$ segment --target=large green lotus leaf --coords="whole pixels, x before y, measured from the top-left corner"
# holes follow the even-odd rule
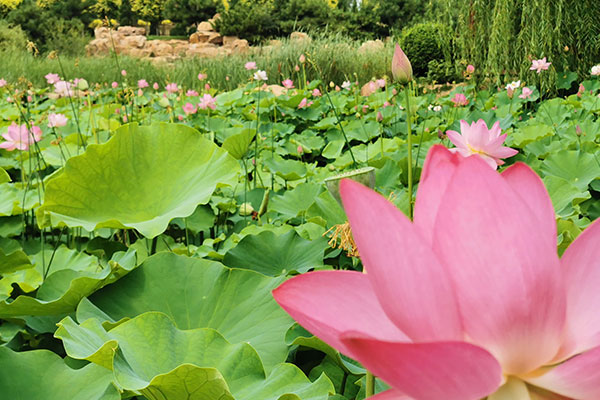
[[[576,212],[575,207],[592,196],[587,190],[582,191],[570,182],[562,178],[551,175],[544,177],[543,180],[555,209],[556,214],[562,217],[566,217],[571,215]]]
[[[256,134],[256,131],[252,129],[244,129],[241,133],[235,134],[226,138],[221,146],[228,151],[230,155],[237,159],[242,159],[248,150],[249,145],[251,144]]]
[[[33,266],[29,258],[21,248],[18,242],[14,240],[0,237],[0,275],[3,275],[17,271],[33,267]]]
[[[27,192],[20,182],[14,183],[7,182],[0,184],[0,216],[5,216],[16,215],[32,209],[39,204],[39,194],[37,188],[28,187]]]
[[[268,167],[271,172],[276,174],[282,178],[287,181],[291,181],[300,179],[306,176],[307,170],[305,164],[299,161],[294,160],[284,159],[278,155],[276,155],[272,158],[269,157],[263,160],[263,163]]]
[[[328,247],[327,240],[323,238],[311,241],[303,238],[293,230],[279,236],[272,232],[266,231],[256,235],[248,235],[241,240],[238,245],[226,253],[223,262],[227,266],[252,270],[271,276],[285,275],[291,271],[305,272],[314,267],[323,266],[324,251]]]
[[[102,287],[115,281],[135,267],[135,262],[131,262],[131,258],[136,254],[132,251],[127,253],[119,252],[114,255],[108,266],[102,268],[91,265],[90,268],[84,270],[66,269],[57,268],[55,272],[50,273],[40,286],[35,297],[21,295],[11,302],[4,301],[0,302],[0,318],[20,317],[34,315],[38,316],[63,314],[74,311],[81,299],[90,295]],[[32,270],[38,273],[37,268],[18,272],[25,272]]]
[[[112,382],[114,376],[110,370],[93,364],[88,365],[80,369],[73,369],[66,365],[62,358],[48,350],[37,350],[17,353],[4,346],[0,346],[0,379],[1,395],[2,399],[21,400],[60,400],[69,399],[102,400],[118,400],[122,398]]]
[[[273,196],[270,201],[268,208],[281,214],[288,218],[293,218],[304,212],[314,203],[315,199],[324,189],[323,185],[321,185],[314,183],[301,183],[293,189],[287,191],[282,195]]]
[[[107,332],[103,330],[98,321],[91,319],[78,326],[69,316],[61,321],[55,336],[61,339],[69,356],[76,359],[99,360],[104,364],[109,357],[117,384],[126,390],[139,391],[149,399],[230,400],[326,399],[333,390],[331,382],[323,375],[312,384],[298,368],[290,364],[279,364],[270,376],[266,378],[260,358],[252,346],[246,342],[231,344],[214,329],[206,328],[179,330],[166,314],[155,312],[148,312],[125,322]]]
[[[230,269],[217,262],[165,253],[157,254],[145,260],[140,266],[125,277],[88,297],[91,302],[82,301],[77,311],[77,319],[81,322],[89,318],[96,318],[102,321],[114,322],[126,318],[131,318],[148,311],[159,311],[169,315],[179,329],[210,328],[217,329],[229,342],[248,342],[257,350],[268,372],[276,364],[285,361],[288,351],[284,338],[287,330],[294,321],[280,308],[271,296],[271,292],[282,282],[281,278],[271,278],[251,271]]]
[[[90,231],[100,227],[123,228],[135,228],[147,237],[152,238],[162,233],[173,218],[190,216],[198,204],[206,204],[217,186],[235,184],[240,166],[227,152],[201,136],[199,132],[184,125],[159,123],[148,126],[139,127],[135,124],[126,125],[118,129],[113,137],[105,144],[89,146],[84,154],[69,159],[62,172],[47,182],[43,206],[39,210],[44,225],[55,225],[65,224],[70,227],[81,226]]]
[[[591,154],[573,150],[564,150],[559,152],[551,154],[543,161],[541,169],[544,175],[562,178],[569,182],[582,191],[586,191],[589,183],[600,176],[600,166],[595,156]]]

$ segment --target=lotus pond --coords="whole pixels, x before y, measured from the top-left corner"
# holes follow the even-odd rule
[[[490,128],[496,121],[507,136],[505,145],[519,151],[501,169],[522,160],[540,175],[552,200],[557,223],[559,255],[600,213],[600,79],[583,81],[577,94],[552,98],[541,96],[535,85],[518,85],[509,90],[479,90],[469,81],[444,95],[414,86],[408,105],[401,87],[377,80],[366,97],[354,83],[336,89],[317,80],[286,89],[261,87],[260,79],[230,92],[217,93],[200,81],[197,88],[155,87],[141,81],[89,86],[86,81],[66,82],[50,76],[48,88],[33,88],[20,81],[0,88],[0,133],[0,256],[0,386],[6,399],[142,399],[335,400],[365,399],[366,371],[359,363],[343,355],[301,327],[276,302],[271,292],[292,276],[315,270],[362,270],[339,198],[335,175],[367,167],[364,180],[408,215],[410,206],[409,185],[416,191],[425,156],[434,144],[454,147],[446,137],[447,130],[460,131],[460,121],[484,121]],[[411,116],[411,158],[407,150],[407,107]],[[386,391],[388,385],[376,378],[374,392]]]

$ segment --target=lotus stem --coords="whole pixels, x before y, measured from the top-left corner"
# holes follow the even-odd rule
[[[367,370],[366,374],[366,378],[365,397],[367,399],[374,395],[375,383],[375,378],[373,374]]]
[[[407,137],[408,159],[407,163],[408,173],[408,183],[409,205],[409,217],[412,221],[413,215],[413,177],[412,154],[412,143],[411,120],[410,97],[410,88],[408,83],[404,88],[405,90],[406,101],[407,125]]]

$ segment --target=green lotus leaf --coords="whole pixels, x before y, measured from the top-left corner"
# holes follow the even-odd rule
[[[324,189],[323,185],[321,185],[314,183],[301,183],[293,189],[287,191],[281,195],[276,195],[271,197],[268,208],[281,214],[288,218],[292,218],[297,217],[300,213],[304,212],[314,203],[315,199]]]
[[[115,281],[135,267],[135,262],[129,261],[120,263],[119,258],[124,258],[123,253],[116,253],[108,266],[102,267],[98,264],[93,264],[87,269],[71,269],[57,266],[55,271],[49,274],[40,286],[35,297],[21,295],[11,302],[4,301],[0,303],[0,318],[19,317],[33,315],[56,315],[74,311],[81,299],[88,296],[104,286]],[[88,256],[75,256],[76,266]],[[39,276],[38,267],[30,269],[20,272],[27,272],[33,269]],[[125,259],[130,258],[134,251],[130,251]]]
[[[0,168],[0,184],[8,182],[12,181],[8,173],[2,168]]]
[[[73,369],[66,365],[62,358],[48,350],[36,350],[17,353],[4,346],[0,346],[0,386],[2,390],[2,398],[16,400],[23,399],[52,400],[77,399],[94,400],[121,400],[121,395],[112,383],[113,375],[110,370],[93,364],[88,365],[80,369]]]
[[[223,260],[224,264],[230,267],[248,269],[270,276],[284,275],[292,271],[305,272],[312,268],[323,265],[324,250],[328,247],[326,238],[311,241],[303,238],[293,230],[279,236],[272,232],[266,231],[256,235],[248,235],[241,240],[238,245],[227,252]]]
[[[33,265],[27,255],[16,241],[0,237],[0,275],[8,274],[17,271],[33,267]]]
[[[271,292],[282,282],[281,278],[270,278],[252,271],[230,269],[217,262],[175,255],[171,253],[159,253],[145,260],[140,266],[123,278],[90,296],[88,301],[82,301],[77,311],[78,321],[94,318],[111,323],[127,318],[131,318],[148,311],[159,311],[169,315],[179,329],[210,328],[217,329],[229,342],[248,342],[256,349],[269,372],[275,364],[285,361],[289,349],[283,339],[288,328],[293,324],[293,320],[280,308],[271,296]]]
[[[255,130],[251,129],[244,129],[241,133],[235,134],[226,138],[221,146],[228,151],[230,155],[237,159],[242,159],[248,150],[249,145],[251,144],[256,134]]]
[[[260,358],[252,346],[246,342],[231,344],[214,329],[206,328],[179,330],[167,315],[157,312],[148,312],[125,322],[107,332],[102,330],[98,322],[92,319],[79,326],[69,317],[60,322],[55,336],[61,339],[69,356],[78,359],[96,360],[99,353],[112,354],[112,369],[118,385],[127,390],[138,391],[149,399],[172,399],[209,400],[234,399],[241,400],[326,399],[333,390],[331,382],[323,375],[312,384],[296,366],[289,364],[279,364],[270,376],[266,377]],[[109,349],[115,343],[119,348]]]
[[[565,150],[551,154],[543,161],[541,169],[545,176],[553,176],[561,178],[569,182],[581,191],[586,191],[589,183],[600,176],[600,166],[595,156],[591,154],[573,150]]]
[[[217,186],[235,184],[240,166],[227,152],[201,136],[199,132],[184,125],[159,123],[148,126],[139,127],[135,124],[126,125],[118,129],[113,137],[105,144],[89,146],[84,154],[69,159],[62,172],[47,182],[43,205],[39,209],[41,224],[54,226],[64,224],[70,227],[80,226],[90,231],[100,227],[121,228],[134,228],[150,239],[162,233],[173,218],[190,216],[198,204],[206,204]]]
[[[307,170],[305,164],[299,161],[293,160],[284,159],[276,154],[273,158],[267,158],[262,161],[268,167],[271,172],[276,174],[282,178],[287,181],[291,181],[300,179],[306,176]]]
[[[0,184],[0,216],[5,216],[16,215],[32,209],[39,204],[39,194],[36,187],[29,187],[26,192],[21,183],[10,183],[9,182]]]

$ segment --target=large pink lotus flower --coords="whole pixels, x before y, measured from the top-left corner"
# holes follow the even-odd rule
[[[47,80],[47,83],[52,85],[60,81],[61,81],[60,77],[58,74],[52,73],[47,73],[49,74],[45,75],[45,79]]]
[[[528,98],[533,94],[533,90],[525,86],[522,90],[522,94],[518,96],[518,97],[522,99],[526,99]]]
[[[514,156],[518,151],[503,145],[507,135],[501,133],[499,122],[496,122],[489,130],[484,120],[481,119],[470,124],[463,120],[460,121],[461,133],[450,130],[446,132],[448,139],[457,147],[450,150],[452,152],[456,152],[466,157],[475,154],[481,156],[492,168],[496,169],[498,165],[504,164],[503,158]]]
[[[551,64],[551,63],[546,61],[546,57],[541,58],[543,59],[536,60],[532,60],[532,65],[529,70],[535,70],[538,74],[543,70],[548,70],[548,69]]]
[[[187,102],[182,108],[185,114],[187,115],[194,114],[197,112],[197,108],[194,104]]]
[[[205,109],[209,108],[213,110],[217,109],[216,108],[216,98],[215,98],[209,94],[204,94],[199,103],[198,106],[201,109]]]
[[[290,79],[284,79],[286,80],[282,81],[282,84],[284,88],[290,89],[294,88],[294,85],[292,80]]]
[[[478,157],[461,157],[436,144],[428,153],[416,198],[414,223],[382,196],[350,180],[341,181],[341,196],[366,273],[351,271],[319,271],[300,275],[287,281],[274,291],[276,301],[304,327],[330,345],[358,361],[391,386],[389,390],[372,398],[379,400],[473,400],[485,398],[489,400],[566,399],[600,399],[600,264],[600,222],[595,222],[576,239],[559,260],[556,249],[556,226],[554,209],[542,181],[528,166],[519,162],[499,174]]]
[[[245,69],[248,70],[253,70],[257,69],[257,67],[256,62],[250,61],[246,63],[245,64]]]
[[[6,140],[0,144],[0,148],[3,148],[9,151],[18,150],[28,150],[30,145],[41,140],[42,136],[42,130],[37,126],[33,125],[29,131],[26,124],[18,125],[13,122],[8,128],[7,132],[1,135]]]
[[[168,93],[174,93],[178,92],[179,89],[176,83],[170,83],[166,85],[165,89],[166,89]]]
[[[140,79],[137,84],[139,89],[143,89],[149,87],[149,86],[148,82],[144,79]]]
[[[66,125],[68,121],[68,119],[65,115],[61,114],[51,113],[48,117],[48,127],[53,128],[61,127]]]

